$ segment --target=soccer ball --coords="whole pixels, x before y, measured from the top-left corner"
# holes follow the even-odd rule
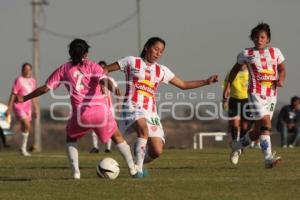
[[[112,180],[117,178],[120,172],[120,170],[118,162],[112,158],[108,157],[101,160],[97,163],[96,169],[97,175],[101,178],[110,179]]]

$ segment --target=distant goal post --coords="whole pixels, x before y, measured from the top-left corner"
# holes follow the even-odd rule
[[[198,132],[200,133],[195,133],[193,137],[193,149],[201,149],[199,150],[203,149],[203,137],[215,137],[215,141],[223,141],[223,137],[226,136],[227,133],[225,132]]]

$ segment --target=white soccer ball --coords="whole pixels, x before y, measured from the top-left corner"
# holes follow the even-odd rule
[[[97,163],[96,170],[98,176],[102,178],[109,179],[111,179],[112,180],[117,178],[120,172],[120,170],[118,162],[112,158],[108,157],[101,160]]]

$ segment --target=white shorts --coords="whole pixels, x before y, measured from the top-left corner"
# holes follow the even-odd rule
[[[152,137],[156,137],[161,138],[164,143],[165,143],[165,135],[163,129],[163,127],[161,123],[160,118],[156,112],[150,112],[138,107],[134,107],[130,105],[124,105],[121,117],[119,121],[120,125],[120,131],[125,134],[129,134],[135,131],[131,128],[132,124],[139,119],[144,118],[145,118],[147,123],[149,135],[147,136]]]
[[[272,118],[275,108],[277,102],[277,98],[276,96],[272,96],[270,97],[262,95],[256,94],[249,94],[249,100],[252,113],[254,118],[259,119],[266,115],[270,115],[270,119],[272,119]]]

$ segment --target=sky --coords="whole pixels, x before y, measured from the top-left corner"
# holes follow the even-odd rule
[[[286,59],[286,66],[287,76],[284,88],[279,89],[279,102],[288,103],[291,96],[300,95],[299,78],[299,68],[300,22],[300,1],[295,0],[169,0],[141,0],[141,27],[142,45],[152,36],[159,36],[167,42],[165,52],[159,63],[167,66],[179,77],[185,80],[192,80],[205,79],[214,74],[218,74],[221,81],[236,61],[236,56],[242,49],[253,46],[249,36],[251,29],[260,22],[270,23],[272,35],[272,45],[281,49]],[[103,59],[110,63],[114,62],[123,57],[133,55],[139,55],[137,31],[136,0],[48,0],[49,5],[44,7],[39,17],[41,58],[40,77],[39,85],[42,85],[49,75],[59,66],[68,60],[68,45],[74,37],[81,37],[89,42],[91,47],[89,57],[93,60],[98,61]],[[32,44],[29,40],[32,36],[32,14],[30,0],[0,0],[0,51],[1,69],[0,102],[7,102],[13,81],[20,74],[22,62],[32,62]],[[185,101],[206,101],[211,93],[215,94],[214,101],[221,101],[222,82],[183,93],[198,93],[197,98],[190,99],[185,95]],[[182,92],[173,86],[161,86],[159,91],[164,98],[166,93]],[[50,103],[57,101],[48,94],[41,97],[41,107],[48,107]],[[114,72],[113,76],[118,80],[124,80],[123,74]],[[176,95],[170,98],[173,102],[178,100]],[[120,23],[128,18],[124,23]],[[60,93],[64,93],[63,88]]]

